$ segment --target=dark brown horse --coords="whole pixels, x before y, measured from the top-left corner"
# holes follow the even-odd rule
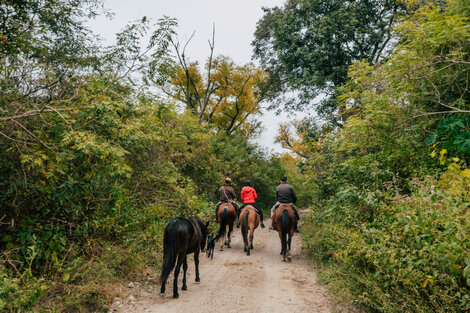
[[[244,251],[250,256],[250,249],[254,249],[253,244],[254,230],[259,226],[260,222],[260,218],[254,207],[248,204],[240,213],[241,221],[241,230],[243,238],[244,244]],[[249,236],[247,235],[249,230]]]
[[[196,272],[195,282],[200,282],[199,271],[199,251],[204,252],[208,230],[207,229],[209,222],[205,223],[198,218],[174,218],[169,221],[164,230],[164,249],[163,264],[160,277],[161,284],[161,295],[163,296],[165,292],[165,285],[168,278],[176,263],[173,285],[173,298],[179,298],[177,283],[179,272],[182,264],[184,273],[182,290],[187,290],[186,279],[186,274],[188,266],[187,261],[187,254],[194,253],[194,257]]]
[[[281,249],[282,261],[286,262],[286,258],[289,263],[292,259],[291,250],[291,240],[294,234],[297,224],[297,219],[291,206],[287,204],[280,204],[275,213],[273,220],[275,224],[275,229],[277,229],[281,240]]]
[[[224,243],[229,248],[231,248],[230,244],[231,242],[231,234],[233,230],[233,224],[236,218],[236,214],[235,209],[232,203],[222,203],[219,207],[217,216],[217,220],[220,225],[218,233],[215,239],[216,241],[222,238],[221,243],[220,250],[223,251]],[[227,234],[227,225],[229,229]],[[226,240],[226,233],[228,238]]]

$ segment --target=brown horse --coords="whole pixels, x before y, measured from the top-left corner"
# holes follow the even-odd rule
[[[220,225],[218,233],[215,239],[216,241],[222,238],[221,243],[220,250],[223,251],[224,243],[229,248],[231,248],[230,243],[231,245],[231,234],[233,230],[233,224],[236,218],[236,214],[235,209],[232,203],[222,203],[219,207],[217,214],[217,220]],[[229,229],[227,234],[227,225]],[[228,238],[226,240],[226,233]]]
[[[259,226],[260,222],[260,218],[254,207],[248,204],[240,213],[241,221],[241,231],[243,236],[244,246],[244,251],[250,256],[250,249],[254,249],[253,244],[254,230]],[[248,230],[250,231],[249,236],[248,235]]]
[[[289,262],[292,260],[291,249],[291,240],[294,234],[297,224],[297,219],[291,206],[287,204],[280,204],[275,213],[273,217],[274,225],[278,231],[281,242],[281,249],[282,261],[286,262],[286,257]]]

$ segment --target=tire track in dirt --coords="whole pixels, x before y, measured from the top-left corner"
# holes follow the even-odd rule
[[[278,232],[266,229],[256,228],[253,243],[255,249],[251,251],[251,256],[247,256],[243,251],[243,243],[240,231],[236,229],[232,235],[232,248],[219,251],[220,247],[217,242],[213,260],[208,259],[204,253],[200,257],[200,284],[194,283],[194,263],[191,256],[188,260],[189,269],[187,273],[188,291],[179,291],[180,299],[172,299],[172,276],[167,283],[166,297],[161,298],[159,294],[159,286],[142,292],[137,301],[132,301],[114,311],[119,312],[151,313],[168,312],[191,312],[195,313],[220,312],[269,312],[273,313],[296,312],[331,312],[333,308],[326,287],[317,283],[315,273],[310,270],[301,257],[301,238],[296,235],[293,239],[292,244],[293,260],[289,263],[282,262],[279,254],[281,247]],[[270,220],[266,220],[266,225],[270,225]],[[178,287],[183,286],[179,280]],[[183,273],[180,273],[180,281]]]

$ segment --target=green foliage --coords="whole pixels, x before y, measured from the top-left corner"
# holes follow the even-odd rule
[[[416,1],[408,1],[410,14],[397,25],[398,43],[391,54],[382,63],[371,66],[367,60],[350,65],[348,83],[339,88],[341,113],[345,122],[342,127],[322,134],[312,142],[299,135],[297,146],[304,146],[303,150],[308,152],[301,165],[317,187],[315,212],[306,222],[303,232],[307,252],[316,260],[325,266],[325,278],[333,284],[336,291],[351,294],[354,300],[372,311],[387,312],[457,312],[470,310],[468,270],[469,250],[469,231],[468,207],[470,177],[468,141],[470,105],[469,100],[469,21],[462,1],[445,1],[440,8],[431,2],[417,6]]]
[[[452,155],[463,157],[470,156],[470,117],[452,116],[442,120],[437,126],[436,131],[431,134],[427,139],[427,143],[437,146],[441,149],[446,149]]]
[[[308,0],[288,0],[284,6],[265,10],[265,16],[258,22],[253,43],[255,57],[261,62],[262,68],[269,73],[270,78],[265,87],[265,96],[272,100],[293,91],[299,96],[287,102],[281,97],[282,103],[288,109],[302,109],[311,104],[313,98],[325,92],[328,96],[316,110],[325,116],[336,111],[337,105],[334,97],[336,93],[335,88],[347,82],[348,67],[355,61],[366,59],[373,64],[388,54],[389,44],[392,37],[391,28],[404,8],[403,4],[396,0],[372,1],[354,1],[332,0],[328,1]]]
[[[468,177],[463,177],[459,166],[453,165],[438,181],[430,177],[425,181],[413,180],[415,191],[408,196],[398,195],[386,199],[375,212],[374,223],[361,223],[357,217],[342,211],[343,217],[357,221],[353,226],[346,222],[331,222],[330,214],[337,215],[336,209],[332,206],[325,210],[317,210],[306,223],[306,249],[313,258],[321,262],[333,263],[343,269],[344,280],[341,284],[357,296],[360,302],[381,312],[407,311],[412,312],[451,312],[470,310],[468,295],[470,290],[468,251],[470,247],[468,219],[470,181]]]

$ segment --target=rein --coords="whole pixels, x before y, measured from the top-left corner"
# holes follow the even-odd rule
[[[232,200],[229,199],[226,193],[225,186],[222,187],[225,197],[227,198],[227,203],[230,203]]]

